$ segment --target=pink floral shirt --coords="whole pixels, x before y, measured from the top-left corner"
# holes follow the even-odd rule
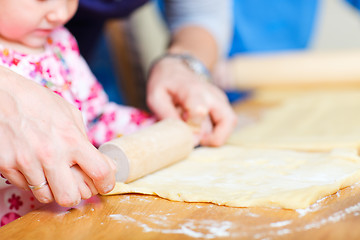
[[[102,87],[91,72],[88,66],[84,60],[80,55],[77,43],[74,37],[64,28],[59,28],[53,32],[48,39],[45,47],[45,51],[41,54],[24,54],[4,47],[0,44],[0,65],[6,67],[19,74],[53,91],[81,110],[87,129],[87,133],[90,141],[97,146],[116,137],[131,133],[143,127],[151,125],[155,122],[155,118],[144,111],[134,108],[115,104],[108,101],[108,98]],[[2,226],[38,207],[41,205],[33,196],[31,191],[23,191],[10,184],[5,178],[0,177],[0,220]]]

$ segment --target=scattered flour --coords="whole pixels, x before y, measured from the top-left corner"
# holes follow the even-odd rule
[[[256,229],[262,228],[263,230],[262,232],[258,233],[253,236],[256,239],[271,239],[277,236],[280,236],[298,232],[301,232],[316,228],[319,228],[329,223],[335,223],[345,219],[347,216],[351,215],[356,216],[360,215],[360,201],[354,205],[346,208],[342,210],[337,211],[326,217],[318,219],[315,218],[314,220],[304,225],[294,228],[291,231],[289,225],[293,223],[293,220],[287,220],[278,222],[270,223],[269,225],[271,228],[266,227],[266,225],[261,225],[256,227]],[[320,203],[329,197],[324,197],[326,198],[320,200],[312,205],[306,209],[301,209],[295,210],[299,213],[299,217],[304,217],[307,213],[311,213],[320,210],[321,206]],[[274,228],[281,228],[278,230],[274,230]],[[283,228],[281,227],[287,226],[287,228]]]
[[[282,221],[270,223],[270,227],[282,227],[288,225],[293,221],[290,220],[286,220],[288,221]]]
[[[286,229],[282,229],[277,231],[277,235],[282,236],[280,235],[285,235],[291,233],[291,230],[284,228]]]
[[[184,219],[184,222],[180,224],[175,228],[171,229],[169,225],[172,221],[168,221],[167,215],[161,215],[151,214],[147,219],[148,223],[137,220],[128,216],[125,216],[121,214],[113,214],[108,217],[119,222],[124,223],[135,223],[142,228],[144,232],[159,232],[165,234],[183,234],[195,238],[207,239],[211,239],[219,237],[229,237],[231,232],[227,231],[232,227],[233,223],[229,221],[206,220]]]
[[[360,202],[343,210],[338,211],[325,218],[320,219],[319,221],[315,221],[311,223],[305,225],[302,229],[300,228],[296,229],[299,230],[303,230],[301,229],[308,230],[314,228],[319,228],[324,225],[328,223],[335,223],[340,221],[341,220],[345,219],[347,215],[353,214],[354,216],[358,216],[360,213]]]
[[[303,217],[309,213],[315,212],[321,209],[321,203],[330,197],[332,195],[328,196],[327,196],[321,199],[320,199],[313,204],[308,207],[309,208],[301,209],[296,209],[296,211],[298,214],[299,218]],[[339,192],[336,193],[337,197],[339,197]]]
[[[191,219],[181,219],[181,222],[174,228],[172,219],[178,220],[177,213],[160,211],[149,215],[146,219],[138,220],[126,215],[118,214],[113,214],[108,217],[121,223],[132,223],[142,228],[143,232],[156,232],[164,234],[181,234],[200,239],[212,239],[221,237],[225,237],[242,238],[240,237],[266,240],[294,233],[307,231],[308,230],[321,227],[329,223],[335,223],[343,220],[350,215],[356,216],[360,216],[360,202],[341,210],[335,212],[325,217],[311,217],[311,220],[306,222],[302,220],[307,214],[314,213],[321,210],[324,202],[331,196],[327,196],[319,200],[307,208],[295,210],[299,218],[292,218],[266,224],[254,225],[247,226],[249,231],[229,231],[236,229],[241,223],[221,220],[207,219],[203,220]],[[261,215],[248,211],[240,211],[239,214],[244,215],[250,218],[256,218],[261,217]],[[136,216],[145,214],[142,212],[132,212],[131,214]],[[198,209],[205,207],[201,205],[194,206]],[[206,208],[211,207],[215,207],[215,205],[206,205]],[[341,193],[337,191],[336,196],[340,197]],[[258,232],[255,234],[251,234],[252,230]],[[131,199],[123,199],[127,201]]]
[[[76,218],[76,220],[78,220],[84,218],[88,218],[90,217],[86,215],[82,215]]]
[[[58,216],[63,216],[70,213],[70,211],[63,211],[65,212],[61,212],[56,215]]]
[[[136,220],[128,216],[123,215],[119,214],[112,214],[110,215],[109,216],[109,217],[120,222],[136,222]]]
[[[256,218],[254,217],[261,217],[259,216],[261,215],[257,214],[251,212],[248,212],[246,215],[250,217]]]

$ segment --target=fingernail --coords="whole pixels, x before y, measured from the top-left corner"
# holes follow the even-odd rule
[[[84,196],[83,197],[84,200],[86,200],[92,197],[91,193],[89,193]]]
[[[111,166],[114,171],[118,170],[117,169],[117,165],[116,161],[110,158],[111,160],[111,165],[113,166]]]
[[[188,124],[192,126],[200,127],[205,118],[206,117],[198,116],[194,117],[196,116],[189,118],[187,121]]]
[[[108,157],[108,156],[104,154],[104,156],[108,161],[109,164],[113,171],[114,169],[116,171],[117,168],[116,161],[110,157]]]
[[[113,188],[116,186],[112,184],[107,186],[104,188],[104,193],[108,193],[113,190]]]
[[[82,199],[77,199],[79,200],[75,201],[74,206],[76,206],[80,204],[81,200]]]
[[[42,197],[42,198],[37,199],[42,203],[50,203],[51,201],[52,200],[46,197]]]
[[[193,146],[195,147],[200,145],[201,137],[198,135],[193,135],[193,142],[194,140]]]
[[[208,111],[206,107],[204,106],[197,106],[194,110],[194,113],[195,111],[196,115],[201,116],[203,116],[203,117],[207,115]]]
[[[193,133],[193,134],[198,135],[201,133],[201,127],[199,125],[195,125],[191,123],[187,122],[188,125]]]

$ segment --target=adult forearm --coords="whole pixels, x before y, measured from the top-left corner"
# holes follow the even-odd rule
[[[4,67],[0,66],[0,90],[8,92],[13,93],[19,90],[21,90],[21,84],[22,80],[26,80],[23,77],[16,73]]]
[[[207,68],[212,69],[214,66],[218,58],[218,47],[214,38],[207,30],[201,27],[195,26],[185,26],[173,34],[171,43],[168,50],[171,53],[184,53],[189,54],[195,57],[201,61]]]
[[[167,52],[177,55],[166,55],[157,60],[150,72],[147,90],[147,102],[149,107],[159,119],[168,118],[179,118],[197,128],[196,137],[202,145],[217,146],[223,144],[235,126],[236,117],[224,93],[214,85],[200,79],[208,78],[208,73],[198,61],[199,59],[211,71],[220,56],[225,54],[230,34],[230,0],[199,0],[193,1],[167,0],[166,12],[171,34],[171,41]],[[191,55],[191,56],[178,55],[180,54]]]
[[[196,57],[204,63],[210,70],[214,65],[219,56],[225,56],[230,45],[232,33],[232,19],[231,0],[199,0],[195,1],[167,0],[166,2],[165,9],[166,19],[169,26],[172,41],[169,48],[170,52],[186,52]]]

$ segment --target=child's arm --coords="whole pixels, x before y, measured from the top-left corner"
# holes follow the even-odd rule
[[[80,111],[56,94],[41,86],[34,83],[7,69],[0,67],[0,172],[13,184],[21,188],[29,189],[28,185],[38,185],[47,180],[48,185],[38,190],[33,190],[35,197],[41,202],[49,202],[53,200],[63,206],[73,206],[79,202],[83,194],[80,189],[78,179],[73,176],[70,168],[76,164],[92,181],[100,193],[109,192],[113,188],[115,181],[115,165],[103,155],[88,141]]]

